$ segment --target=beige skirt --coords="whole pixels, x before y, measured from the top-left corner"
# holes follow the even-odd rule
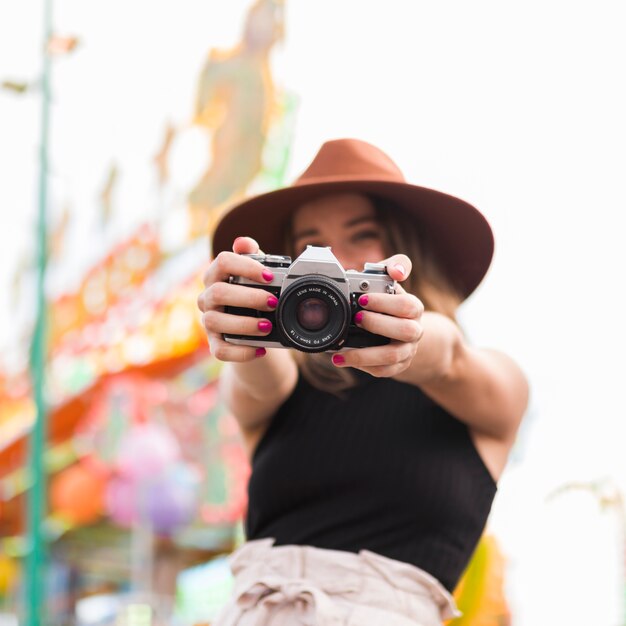
[[[442,621],[460,615],[451,595],[435,578],[417,567],[388,558],[366,550],[355,553],[302,546],[273,546],[274,539],[249,541],[231,555],[230,564],[235,580],[233,597],[211,626],[441,626]]]

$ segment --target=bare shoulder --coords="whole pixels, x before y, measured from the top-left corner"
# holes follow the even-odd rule
[[[470,436],[477,451],[487,469],[495,482],[498,482],[506,466],[512,448],[515,440],[507,441],[489,436],[469,428]]]
[[[508,449],[513,445],[518,429],[527,410],[530,392],[527,377],[515,360],[506,354],[497,350],[486,348],[477,350],[477,357],[482,363],[482,367],[478,366],[478,382],[481,382],[480,376],[484,378],[479,388],[489,392],[488,398],[494,402],[496,410],[499,411],[499,416],[494,416],[496,426],[493,433],[488,427],[490,422],[486,422],[487,428],[485,434],[492,436]],[[480,424],[476,429],[480,432]]]
[[[254,428],[240,428],[240,430],[244,447],[248,460],[251,463],[255,452],[261,440],[270,426],[271,420],[269,420]]]
[[[485,393],[484,397],[476,399],[477,406],[476,421],[470,425],[470,435],[478,452],[494,480],[497,482],[505,468],[523,418],[526,412],[529,398],[529,386],[525,375],[517,363],[509,356],[499,351],[491,349],[478,349],[475,358],[479,364],[476,382]]]

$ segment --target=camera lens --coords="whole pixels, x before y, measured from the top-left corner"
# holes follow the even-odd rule
[[[298,322],[305,330],[316,331],[321,329],[328,323],[329,315],[329,309],[327,303],[318,298],[309,298],[299,302],[296,307],[296,317]]]
[[[318,274],[308,274],[300,277],[283,290],[280,295],[279,303],[276,313],[277,330],[282,344],[306,352],[320,352],[335,348],[343,343],[349,327],[351,311],[349,300],[334,280]]]

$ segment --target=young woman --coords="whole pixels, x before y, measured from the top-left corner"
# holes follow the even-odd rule
[[[252,462],[246,528],[248,541],[231,558],[236,593],[215,624],[219,626],[263,624],[376,625],[434,626],[457,614],[451,594],[483,531],[503,468],[528,402],[527,381],[517,365],[501,352],[469,346],[455,320],[455,309],[479,285],[491,262],[494,241],[487,221],[474,207],[452,196],[406,183],[395,163],[378,148],[356,139],[325,142],[306,172],[289,187],[249,199],[224,215],[213,237],[214,259],[205,275],[205,288],[198,299],[213,356],[226,362],[221,379],[222,394],[238,422]],[[311,354],[285,349],[235,345],[224,340],[223,334],[266,336],[272,327],[266,318],[227,314],[225,305],[271,312],[279,303],[270,291],[227,282],[230,276],[242,276],[261,285],[274,285],[272,269],[243,254],[258,253],[298,255],[309,245],[329,246],[344,269],[363,270],[365,262],[383,262],[398,286],[395,293],[373,293],[360,297],[355,322],[365,330],[391,339],[386,345]]]

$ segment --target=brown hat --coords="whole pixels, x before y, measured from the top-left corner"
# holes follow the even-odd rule
[[[490,226],[482,214],[467,202],[441,192],[407,183],[397,165],[382,151],[369,143],[354,139],[339,139],[324,143],[308,168],[291,186],[250,198],[233,207],[222,218],[214,232],[212,246],[213,254],[232,249],[233,240],[238,236],[252,236],[265,253],[282,254],[284,231],[293,213],[302,204],[324,195],[347,192],[356,192],[389,199],[413,219],[422,236],[426,237],[451,282],[467,297],[474,291],[488,270],[493,254],[494,241]]]

